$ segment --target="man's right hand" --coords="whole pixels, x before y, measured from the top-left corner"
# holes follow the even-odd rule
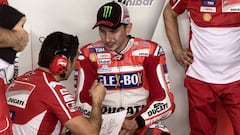
[[[92,97],[92,102],[98,104],[102,104],[102,102],[104,99],[106,93],[106,89],[103,83],[99,82],[97,81],[99,80],[95,80],[92,85],[91,89],[90,90],[90,94]]]
[[[23,25],[24,25],[26,21],[26,17],[22,17],[19,21],[14,27],[12,30],[13,30],[14,34],[12,37],[12,48],[16,51],[22,51],[26,46],[28,42],[29,39],[28,34],[28,33],[25,29],[24,31]]]
[[[193,61],[193,57],[191,51],[188,49],[180,49],[173,51],[173,53],[177,62],[182,66],[185,68],[186,67],[190,65],[190,63],[191,65]]]

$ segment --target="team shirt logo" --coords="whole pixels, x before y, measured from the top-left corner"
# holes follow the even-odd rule
[[[25,108],[29,98],[31,94],[36,86],[32,84],[18,81],[14,81],[16,82],[12,83],[8,89],[7,96],[6,94],[7,98],[7,103],[10,105],[15,106],[21,108]]]

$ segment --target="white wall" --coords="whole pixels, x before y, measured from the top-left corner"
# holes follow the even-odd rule
[[[184,86],[184,81],[185,75],[183,67],[179,65],[176,61],[174,56],[173,56],[169,42],[166,36],[163,19],[163,15],[161,14],[157,25],[154,33],[152,39],[153,40],[159,43],[163,47],[166,54],[167,63],[171,86],[175,99],[176,109],[172,116],[168,118],[165,122],[169,129],[173,135],[188,135],[189,133],[188,109],[187,92]],[[183,13],[185,14],[179,16],[178,19],[179,25],[180,37],[182,41],[184,47],[187,47],[188,36],[189,34],[189,21],[187,17],[187,13]],[[165,4],[167,4],[167,0]]]
[[[20,74],[26,71],[36,68],[37,66],[38,53],[40,49],[41,45],[38,38],[45,36],[54,31],[62,31],[79,36],[80,44],[83,45],[98,39],[97,29],[93,30],[91,29],[95,22],[97,10],[101,5],[110,0],[38,0],[40,1],[32,0],[9,0],[9,4],[26,14],[27,20],[25,27],[30,34],[30,40],[28,45],[24,51],[20,54]],[[147,39],[152,39],[162,45],[167,56],[167,62],[169,70],[169,74],[173,93],[175,94],[176,109],[173,115],[165,122],[172,134],[173,135],[187,135],[189,129],[188,118],[186,90],[183,86],[184,72],[182,68],[176,63],[171,51],[170,46],[166,37],[162,17],[162,11],[165,1],[166,0],[126,0],[129,1],[136,1],[137,5],[128,5],[133,24],[132,36],[141,37]],[[181,25],[186,26],[180,28],[183,41],[186,45],[186,41],[188,33],[186,14],[179,18]],[[73,89],[73,76],[68,80],[63,83],[71,90]],[[141,1],[148,2],[152,1],[152,5],[140,5]]]

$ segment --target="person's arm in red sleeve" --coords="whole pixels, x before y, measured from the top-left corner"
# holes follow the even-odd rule
[[[91,87],[91,85],[94,81],[94,80],[98,79],[97,75],[96,64],[95,66],[93,62],[91,62],[86,54],[86,52],[81,52],[85,49],[82,48],[80,52],[80,54],[76,63],[76,64],[74,72],[75,87],[77,98],[77,104],[80,108],[84,115],[88,115],[89,116],[91,108],[92,103],[92,99],[89,94],[89,91]],[[80,100],[81,98],[81,102]]]
[[[158,53],[155,53],[146,58],[143,65],[146,72],[149,84],[149,90],[150,94],[149,101],[146,106],[135,115],[134,118],[137,122],[138,128],[141,128],[149,124],[151,124],[160,120],[163,120],[169,117],[174,111],[175,107],[173,94],[171,93],[169,80],[168,77],[168,72],[167,68],[165,55],[161,46],[158,46],[154,51]]]

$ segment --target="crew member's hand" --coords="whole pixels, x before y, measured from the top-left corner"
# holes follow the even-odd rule
[[[23,25],[24,25],[26,21],[26,17],[22,17],[19,21],[14,27],[12,30],[14,31],[14,36],[12,36],[12,48],[17,51],[21,51],[25,48],[27,44],[29,39],[28,34],[26,30],[24,30]]]
[[[185,68],[185,67],[190,65],[191,63],[192,65],[193,59],[192,54],[190,50],[188,49],[180,49],[176,50],[173,52],[176,60],[179,64]]]
[[[134,135],[138,127],[137,123],[134,119],[130,120],[125,119],[123,123],[122,128],[120,131],[119,135]]]
[[[89,94],[93,97],[92,98],[93,103],[99,103],[101,104],[104,99],[106,93],[106,89],[103,83],[99,82],[97,81],[99,80],[95,80],[93,83],[91,88],[89,92],[91,93]]]

